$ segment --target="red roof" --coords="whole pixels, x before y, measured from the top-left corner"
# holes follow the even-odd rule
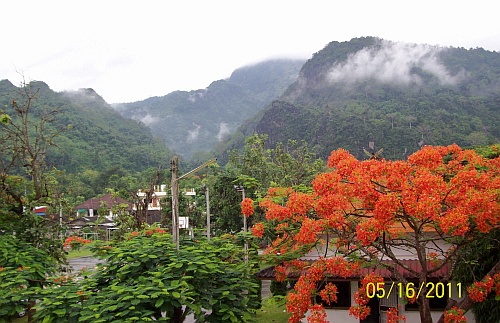
[[[128,205],[128,209],[131,210],[132,208],[132,203],[129,202],[119,197],[112,197],[110,193],[107,194],[101,197],[96,198],[92,198],[74,207],[74,209],[78,210],[79,209],[94,209],[96,210],[100,208],[101,204],[101,202],[106,202],[108,208],[110,208],[114,205],[116,204],[120,204],[124,203]]]
[[[397,266],[397,271],[407,279],[418,279],[418,273],[421,272],[422,268],[418,260],[403,259],[399,261],[411,270],[415,271],[417,275],[400,266]],[[379,267],[374,268],[372,267],[367,267],[362,269],[357,273],[347,278],[351,279],[363,277],[370,273],[374,273],[388,279],[395,278],[388,269]],[[271,266],[256,273],[257,278],[262,279],[275,279],[275,267]],[[449,273],[450,267],[449,262],[443,266],[443,267],[427,276],[427,278],[443,278]],[[288,278],[292,279],[296,279],[302,274],[296,270],[288,273]],[[395,264],[393,261],[385,261],[384,263],[390,266]],[[428,270],[432,269],[431,265],[428,263]],[[340,277],[331,277],[334,278],[341,278]]]

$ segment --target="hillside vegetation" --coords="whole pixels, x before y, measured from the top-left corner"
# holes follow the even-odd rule
[[[74,174],[75,176],[66,177],[66,181],[72,182],[74,194],[81,195],[81,199],[92,197],[103,192],[105,188],[114,187],[108,182],[113,175],[119,178],[131,174],[137,174],[150,168],[168,164],[172,155],[162,142],[154,138],[148,128],[140,122],[123,117],[114,110],[93,89],[81,89],[77,91],[55,93],[47,84],[40,82],[32,82],[26,86],[30,86],[34,94],[37,91],[30,114],[31,127],[36,127],[42,111],[51,111],[55,109],[54,120],[46,125],[49,132],[60,132],[54,139],[54,146],[49,147],[45,159],[48,170],[55,168],[68,174]],[[24,98],[20,95],[22,88],[15,86],[6,80],[2,80],[0,84],[0,103],[4,112],[13,116],[13,122],[18,122],[12,108],[12,100],[23,102]],[[117,189],[124,185],[117,183]],[[22,166],[17,171],[23,173]],[[71,183],[66,183],[68,191]]]
[[[303,60],[270,60],[250,66],[243,67],[234,71],[228,79],[215,81],[205,89],[190,91],[176,91],[161,97],[153,97],[142,101],[112,105],[119,113],[126,117],[141,121],[149,127],[154,135],[162,138],[169,148],[189,159],[197,159],[202,158],[203,152],[210,152],[215,145],[231,134],[242,124],[245,119],[252,117],[273,100],[279,96],[297,79],[299,71],[304,62]]]
[[[326,157],[333,149],[344,148],[359,157],[364,155],[363,148],[373,153],[383,148],[383,157],[394,159],[404,158],[424,145],[445,145],[455,143],[463,147],[492,144],[500,141],[500,53],[487,51],[483,49],[446,48],[419,44],[396,43],[372,37],[366,37],[344,42],[332,42],[306,62],[300,72],[298,80],[277,100],[273,102],[251,120],[242,125],[231,138],[218,147],[219,154],[223,157],[228,149],[241,148],[245,137],[255,132],[268,134],[270,146],[292,139],[305,140],[320,157]]]

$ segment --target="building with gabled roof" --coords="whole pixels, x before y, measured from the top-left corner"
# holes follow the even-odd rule
[[[122,198],[118,197],[114,197],[109,193],[99,197],[89,199],[82,203],[74,207],[74,211],[75,209],[77,218],[84,216],[92,217],[97,216],[97,210],[101,207],[102,203],[106,203],[108,213],[104,216],[108,217],[112,219],[113,217],[112,210],[111,210],[114,205],[121,204],[127,204],[127,211],[131,212],[133,208],[133,204],[126,200]]]

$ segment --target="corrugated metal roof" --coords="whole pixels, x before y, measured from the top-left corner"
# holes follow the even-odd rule
[[[418,275],[422,270],[419,260],[403,259],[398,261],[402,262],[400,263],[416,273],[414,273],[398,265],[396,269],[401,274],[407,279],[418,279]],[[359,272],[347,278],[353,279],[363,277],[371,273],[374,273],[388,279],[395,278],[388,269],[379,267],[367,267],[361,269]],[[259,279],[266,280],[271,279],[271,280],[275,279],[275,267],[271,266],[261,270],[255,274]],[[449,264],[443,265],[443,267],[427,276],[429,278],[441,278],[445,276],[449,273],[450,268]],[[289,279],[298,279],[301,274],[299,271],[292,271],[287,274]],[[383,262],[389,266],[393,266],[395,265],[393,261],[385,261]],[[428,270],[432,269],[431,264],[428,262]],[[331,277],[334,278],[341,278],[340,276],[338,277]]]

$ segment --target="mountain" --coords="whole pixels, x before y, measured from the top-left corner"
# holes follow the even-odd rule
[[[121,116],[100,96],[92,89],[81,89],[77,91],[58,92],[52,91],[46,83],[37,81],[29,84],[34,91],[38,91],[36,98],[33,102],[32,114],[36,119],[43,109],[57,109],[54,120],[49,126],[53,129],[64,129],[55,140],[58,148],[49,148],[46,158],[48,165],[72,173],[89,169],[101,171],[110,168],[122,168],[135,173],[150,167],[155,167],[166,164],[170,159],[172,154],[163,143],[154,138],[149,129],[141,123]],[[0,102],[6,113],[10,113],[9,108],[11,100],[22,100],[19,93],[21,89],[13,85],[7,80],[1,80],[0,85]]]
[[[113,106],[120,114],[128,118],[141,121],[149,127],[154,135],[162,138],[168,147],[187,158],[196,158],[197,153],[211,151],[214,146],[236,130],[241,125],[245,119],[252,117],[274,99],[281,95],[297,78],[299,71],[305,60],[270,60],[253,65],[240,68],[234,71],[228,79],[215,81],[205,89],[190,91],[176,91],[161,97],[154,97],[138,102],[117,104]]]
[[[500,142],[500,53],[488,51],[481,48],[468,49],[393,42],[373,37],[363,37],[344,42],[331,42],[304,64],[297,79],[278,100],[274,101],[252,119],[247,121],[227,140],[218,146],[218,154],[223,156],[228,149],[242,148],[245,137],[255,132],[268,134],[270,147],[288,139],[305,140],[320,157],[326,158],[332,150],[344,147],[359,158],[366,157],[363,148],[373,153],[383,148],[383,158],[400,159],[417,150],[423,145],[445,145],[456,143],[461,146],[487,145]]]

